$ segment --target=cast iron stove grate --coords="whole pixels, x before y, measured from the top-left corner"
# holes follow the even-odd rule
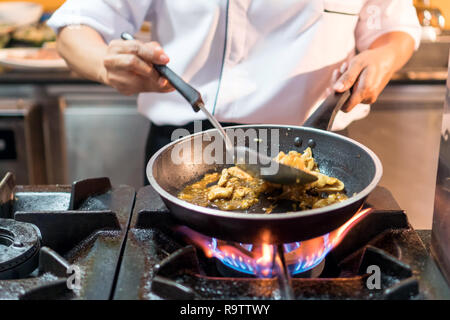
[[[118,268],[136,192],[133,188],[126,186],[112,187],[108,178],[89,179],[76,182],[71,186],[20,186],[15,184],[13,175],[9,174],[0,183],[0,299],[108,299],[112,297]]]
[[[370,196],[366,203],[375,210],[353,227],[339,245],[331,251],[325,259],[324,268],[320,276],[312,278],[291,278],[291,284],[294,299],[419,299],[432,298],[436,295],[425,274],[427,269],[435,267],[421,240],[409,224],[406,216],[387,189],[379,187]],[[206,258],[202,251],[187,243],[174,231],[177,227],[159,196],[149,185],[139,191],[137,197],[114,297],[116,299],[283,299],[278,279],[235,276],[224,276],[214,259]],[[381,272],[381,287],[369,289],[367,284],[370,276],[367,269],[373,265],[378,266]]]

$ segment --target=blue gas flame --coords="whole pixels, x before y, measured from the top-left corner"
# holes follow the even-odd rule
[[[284,244],[284,250],[286,254],[296,250],[300,252],[297,261],[288,266],[291,275],[299,274],[307,271],[315,267],[320,264],[331,250],[333,246],[329,241],[329,234],[323,236],[324,244],[322,248],[317,252],[310,255],[304,256],[301,253],[302,242],[297,242]],[[247,258],[243,255],[230,254],[225,251],[222,251],[218,245],[217,239],[213,238],[209,247],[212,251],[214,256],[226,266],[241,273],[258,276],[261,275],[261,266],[257,264],[255,260]],[[239,245],[247,251],[251,251],[254,245],[240,243]]]

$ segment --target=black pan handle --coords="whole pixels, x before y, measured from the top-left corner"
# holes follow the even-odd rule
[[[192,107],[195,112],[199,112],[200,107],[204,105],[203,101],[199,92],[187,83],[179,76],[175,72],[165,65],[153,64],[154,68],[163,76],[167,79],[170,83],[189,103]],[[120,36],[124,40],[134,40],[134,38],[130,33],[125,32]]]
[[[329,95],[325,100],[304,123],[303,126],[326,130],[330,131],[334,120],[337,113],[342,107],[351,95],[350,89],[341,93],[337,93],[335,92]]]

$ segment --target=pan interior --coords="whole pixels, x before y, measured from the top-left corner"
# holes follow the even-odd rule
[[[373,157],[366,148],[344,137],[324,131],[300,127],[250,126],[236,127],[243,131],[236,135],[235,143],[244,143],[251,148],[258,148],[259,152],[263,152],[272,157],[276,156],[279,151],[288,152],[292,150],[303,152],[307,147],[311,146],[313,154],[321,172],[327,175],[335,177],[344,182],[346,194],[349,198],[365,189],[374,179],[376,172],[376,165]],[[211,151],[211,143],[220,138],[215,130],[210,130],[205,132],[182,139],[166,147],[160,154],[155,156],[151,173],[159,186],[174,197],[187,185],[199,180],[207,173],[214,172],[219,172],[224,168],[233,164],[223,164],[225,159],[225,153]],[[262,201],[246,212],[253,213],[263,213],[263,207],[267,207],[270,203],[262,196]],[[292,203],[278,203],[273,212],[280,213],[292,211]],[[212,161],[211,154],[219,161]]]

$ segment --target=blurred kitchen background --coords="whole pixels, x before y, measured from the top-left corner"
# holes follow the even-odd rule
[[[80,78],[69,72],[62,61],[52,56],[54,48],[54,35],[45,26],[45,19],[65,1],[61,0],[34,0],[15,15],[4,13],[14,9],[4,7],[12,1],[0,1],[0,46],[10,49],[0,51],[0,140],[0,178],[8,171],[15,172],[18,184],[66,184],[79,179],[102,176],[110,177],[113,184],[127,184],[138,188],[143,185],[144,149],[149,123],[146,119],[137,113],[135,97],[125,97],[106,87]],[[394,78],[382,94],[367,118],[352,124],[348,127],[349,136],[366,145],[379,155],[384,165],[384,174],[381,184],[392,192],[402,208],[407,210],[409,219],[416,229],[431,229],[437,165],[450,43],[450,0],[415,1],[419,19],[423,27],[422,45],[411,60]],[[143,39],[150,38],[150,26],[145,23],[139,36]],[[48,60],[39,65],[39,59]]]

